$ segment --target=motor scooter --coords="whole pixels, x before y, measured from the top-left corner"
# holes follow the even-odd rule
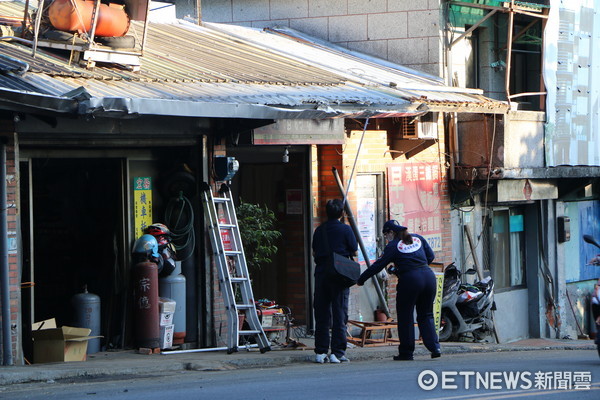
[[[599,356],[600,356],[600,279],[599,279],[595,286],[591,298],[591,309],[593,318],[595,322],[596,328],[596,335],[595,342]],[[584,241],[597,247],[600,248],[600,246],[592,236],[588,235],[583,235]],[[593,265],[600,266],[600,255],[598,255],[588,262],[589,265]]]
[[[493,333],[493,326],[492,311],[496,309],[493,297],[494,289],[494,283],[490,276],[471,285],[461,281],[462,272],[456,267],[455,263],[451,263],[444,269],[444,284],[439,335],[439,341],[457,341],[460,337],[470,333],[475,341],[483,340],[489,334]],[[475,274],[477,270],[470,268],[465,274]]]

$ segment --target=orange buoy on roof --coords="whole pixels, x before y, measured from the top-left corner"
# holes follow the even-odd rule
[[[53,27],[58,30],[72,32],[90,32],[92,27],[92,17],[95,1],[73,0],[54,0],[48,10],[48,16]],[[108,5],[104,4],[100,4],[98,12],[98,19],[95,34],[95,36],[108,37],[120,37],[125,35],[129,28],[130,20],[122,5],[112,3]]]

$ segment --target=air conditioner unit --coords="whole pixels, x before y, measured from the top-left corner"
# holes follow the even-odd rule
[[[438,112],[428,113],[416,118],[405,117],[400,120],[399,134],[402,139],[438,139]]]

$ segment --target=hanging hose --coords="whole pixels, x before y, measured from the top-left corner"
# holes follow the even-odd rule
[[[194,214],[192,205],[188,198],[184,196],[181,191],[178,197],[174,197],[169,200],[165,212],[165,222],[171,231],[172,237],[172,242],[178,254],[183,253],[185,249],[187,253],[184,258],[179,258],[180,261],[187,260],[193,253],[195,249]]]

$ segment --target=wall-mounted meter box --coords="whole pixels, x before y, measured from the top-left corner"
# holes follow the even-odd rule
[[[220,156],[216,156],[214,160],[214,164],[215,178],[218,181],[230,181],[239,169],[239,163],[234,157]]]
[[[570,218],[568,217],[562,216],[557,218],[557,230],[558,242],[561,243],[566,242],[570,240]]]

